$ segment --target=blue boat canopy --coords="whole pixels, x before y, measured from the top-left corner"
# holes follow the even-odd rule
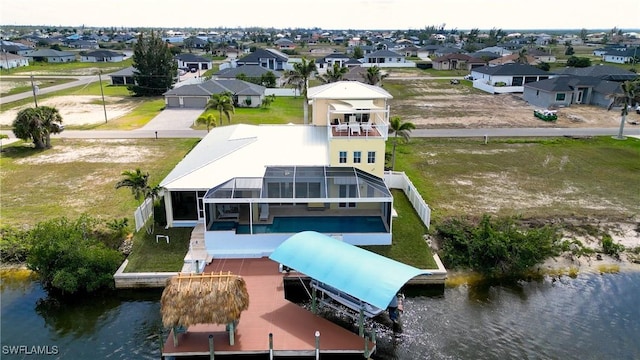
[[[276,248],[269,258],[299,272],[381,309],[386,309],[401,287],[412,278],[419,275],[430,275],[429,271],[419,269],[343,242],[323,234],[312,231],[306,231],[293,235]]]

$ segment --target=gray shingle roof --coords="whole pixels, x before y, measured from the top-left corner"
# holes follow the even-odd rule
[[[245,56],[237,60],[237,63],[260,63],[260,59],[271,59],[275,58],[276,59],[283,62],[287,62],[288,59],[279,55],[272,51],[268,51],[263,49],[258,49],[252,53]]]
[[[264,94],[265,87],[240,80],[234,79],[213,79],[199,84],[181,86],[170,90],[164,93],[164,95],[201,96],[208,96],[221,93],[228,91],[235,95],[259,96]]]
[[[75,58],[75,53],[63,51],[59,51],[52,49],[40,49],[42,50],[37,50],[32,52],[25,56],[32,57],[61,57],[74,56]]]
[[[606,80],[617,81],[634,80],[638,75],[630,71],[609,65],[594,65],[589,67],[581,68],[570,67],[554,71],[556,74],[582,76],[591,76]]]
[[[612,93],[620,87],[620,84],[615,82],[604,80],[595,77],[585,76],[561,76],[535,82],[524,84],[524,87],[550,92],[564,92],[573,91],[578,87],[591,87],[598,92],[607,94],[608,93]]]
[[[107,57],[111,57],[124,56],[124,54],[122,53],[118,53],[113,51],[107,50],[96,50],[94,51],[88,52],[84,54],[84,56],[91,57],[100,57],[98,58]]]
[[[518,76],[522,75],[523,76],[532,75],[530,76],[545,75],[550,75],[550,73],[533,66],[526,64],[510,63],[512,64],[506,64],[495,66],[485,66],[474,68],[473,71],[489,75],[499,75],[508,76],[513,75]]]
[[[279,72],[262,67],[258,65],[245,65],[234,68],[229,68],[219,71],[214,75],[220,78],[234,78],[240,74],[243,74],[250,78],[258,78],[267,73],[268,72],[272,72],[277,79],[283,75]]]
[[[203,57],[193,54],[187,53],[183,53],[185,54],[180,54],[176,56],[176,59],[180,60],[184,62],[191,62],[208,63],[211,61]]]
[[[382,49],[365,55],[365,58],[385,57],[406,57],[393,51],[387,50]]]

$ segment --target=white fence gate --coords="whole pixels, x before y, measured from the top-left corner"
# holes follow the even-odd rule
[[[139,231],[144,225],[146,221],[150,218],[153,213],[153,204],[152,199],[148,198],[134,211],[135,227],[135,232]]]
[[[384,180],[388,187],[394,189],[402,189],[411,203],[413,207],[427,228],[430,228],[430,221],[431,209],[422,198],[418,191],[404,172],[399,172],[387,171],[384,175]]]

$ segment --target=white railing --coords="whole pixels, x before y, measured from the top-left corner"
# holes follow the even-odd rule
[[[152,199],[148,198],[135,210],[134,214],[135,224],[135,228],[136,232],[140,230],[144,225],[146,221],[150,218],[153,213],[153,204]]]
[[[430,226],[430,221],[431,209],[422,198],[414,185],[404,172],[385,171],[384,176],[384,180],[388,187],[394,189],[402,189],[419,216],[428,229]]]

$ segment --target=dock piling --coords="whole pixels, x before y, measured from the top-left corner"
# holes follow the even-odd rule
[[[273,360],[274,356],[273,349],[273,334],[271,333],[269,333],[269,359],[272,360]]]
[[[213,334],[210,334],[208,338],[209,346],[209,352],[210,360],[214,360],[215,356],[214,351],[214,343]]]

